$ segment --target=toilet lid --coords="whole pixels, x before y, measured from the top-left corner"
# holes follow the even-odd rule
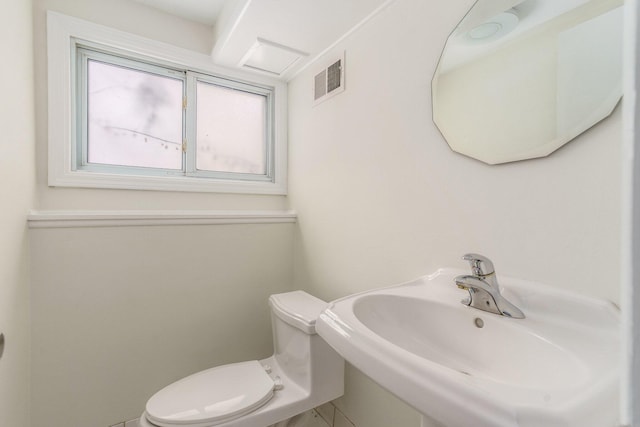
[[[259,362],[255,360],[216,367],[194,374],[169,385],[152,396],[147,403],[146,408],[147,419],[156,425],[170,427],[182,425],[209,423],[211,425],[231,420],[253,411],[267,403],[273,395],[275,385],[274,381]]]

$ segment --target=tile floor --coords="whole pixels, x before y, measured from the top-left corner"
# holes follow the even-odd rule
[[[319,407],[302,414],[301,414],[290,421],[294,422],[296,421],[300,424],[295,424],[295,427],[355,427],[355,425],[339,410],[330,402]],[[138,427],[137,419],[112,425],[111,427]],[[282,427],[280,423],[276,427]],[[288,423],[286,427],[289,427]]]

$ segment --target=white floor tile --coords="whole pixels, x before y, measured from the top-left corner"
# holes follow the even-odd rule
[[[334,421],[335,406],[331,403],[329,402],[327,403],[316,408],[315,408],[318,413],[324,420],[330,426],[332,426]]]
[[[334,427],[355,427],[353,423],[344,416],[340,411],[336,411],[335,414],[334,423]]]

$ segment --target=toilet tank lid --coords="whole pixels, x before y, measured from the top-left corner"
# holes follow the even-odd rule
[[[327,307],[328,303],[303,291],[293,291],[284,293],[271,295],[269,298],[269,303],[274,314],[283,321],[309,334],[316,334],[315,326],[316,320],[324,309]]]

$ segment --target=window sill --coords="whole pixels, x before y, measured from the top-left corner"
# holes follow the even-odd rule
[[[287,195],[287,190],[285,182],[278,183],[254,181],[226,180],[214,180],[190,177],[148,176],[118,175],[96,172],[74,171],[61,171],[50,177],[49,185],[55,187],[98,188],[134,190],[177,191],[186,192],[206,192],[248,194]]]

